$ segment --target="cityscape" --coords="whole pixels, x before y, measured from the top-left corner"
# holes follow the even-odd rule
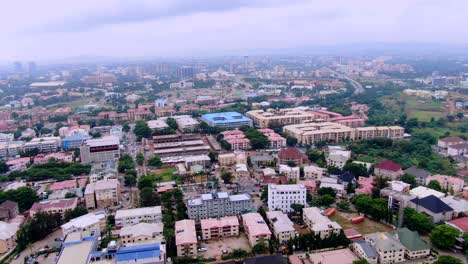
[[[279,1],[185,2],[176,0],[172,3],[114,2],[70,4],[69,8],[54,1],[26,8],[31,20],[18,22],[21,3],[5,3],[6,15],[3,22],[15,28],[0,26],[0,32],[9,37],[0,56],[0,264],[167,264],[171,263],[276,264],[346,264],[409,263],[460,264],[468,261],[468,41],[450,34],[465,34],[459,23],[466,20],[467,5],[457,0],[435,12],[436,3],[370,3],[358,0],[355,6],[335,0],[315,5],[305,0],[284,3]],[[62,16],[30,13],[34,7],[43,12],[45,7],[62,12]],[[436,26],[440,13],[452,11],[454,17]],[[418,23],[433,27],[432,35],[426,36]],[[407,13],[418,7],[424,7],[411,21]],[[329,22],[329,33],[313,26]],[[242,26],[252,19],[251,32]],[[362,20],[358,19],[356,8],[362,7]],[[386,32],[393,35],[395,41],[388,41]],[[407,36],[406,31],[414,30],[414,38]],[[168,40],[159,43],[160,34]],[[440,26],[451,28],[441,33]]]

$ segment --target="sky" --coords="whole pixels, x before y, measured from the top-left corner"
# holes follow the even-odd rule
[[[468,1],[464,0],[260,0],[83,0],[76,1],[66,0],[16,0],[1,2],[0,8],[0,61],[27,60],[49,60],[83,56],[136,57],[171,57],[246,54],[254,50],[276,50],[306,47],[363,43],[423,43],[468,44]]]

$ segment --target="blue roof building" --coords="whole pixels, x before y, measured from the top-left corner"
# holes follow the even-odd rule
[[[164,246],[157,243],[150,244],[144,244],[136,246],[125,247],[121,248],[116,252],[115,259],[116,264],[133,263],[153,263],[157,264],[161,263],[165,263],[165,257]]]
[[[252,120],[237,112],[222,112],[218,113],[213,113],[202,115],[201,119],[205,122],[210,126],[220,127],[227,128],[238,128],[245,125],[250,126],[253,124]]]
[[[88,135],[74,135],[72,136],[66,137],[62,139],[62,149],[65,150],[69,150],[79,148],[82,142],[87,139],[92,138]]]

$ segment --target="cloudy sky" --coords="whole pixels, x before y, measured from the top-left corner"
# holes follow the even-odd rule
[[[247,52],[252,50],[277,49],[338,44],[373,43],[431,43],[468,44],[468,0],[270,0],[83,0],[75,1],[67,0],[15,0],[0,2],[0,61],[23,60],[42,60],[81,56],[102,56],[125,57],[158,56],[162,57],[215,55]]]

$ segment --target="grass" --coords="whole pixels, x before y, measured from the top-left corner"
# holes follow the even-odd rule
[[[356,230],[362,234],[368,234],[378,232],[387,232],[392,230],[392,228],[383,224],[379,223],[367,218],[365,221],[358,224],[352,224],[351,221],[352,218],[359,216],[357,213],[346,213],[338,211],[337,212],[331,219],[331,220],[336,222],[341,225],[344,230],[352,228]]]
[[[436,119],[446,116],[446,109],[442,106],[440,102],[435,101],[431,98],[422,98],[410,96],[401,95],[399,100],[404,102],[404,110],[408,117],[409,118],[415,118],[421,121],[430,121],[432,116]]]
[[[171,168],[165,168],[161,169],[151,170],[151,173],[157,176],[161,177],[161,182],[175,181],[175,178],[173,174],[173,173],[176,169],[173,167]]]
[[[449,135],[452,136],[463,136],[468,137],[468,133],[464,133],[460,131],[457,131],[456,128],[444,127],[436,127],[432,128],[420,128],[414,129],[414,131],[429,132],[438,137],[439,138],[445,137],[446,133],[449,132]]]

